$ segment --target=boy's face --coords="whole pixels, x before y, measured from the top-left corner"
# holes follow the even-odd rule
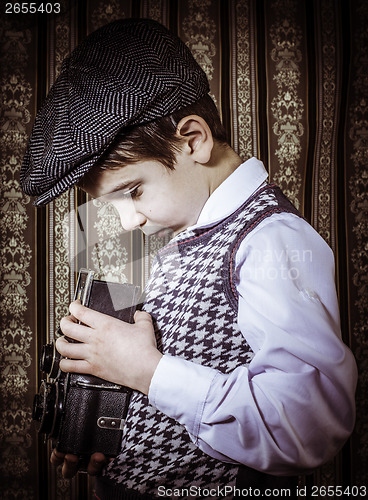
[[[109,169],[101,172],[98,179],[85,190],[95,198],[101,198],[112,203],[118,211],[124,230],[131,230],[139,228],[146,234],[153,234],[160,231],[171,230],[176,234],[190,226],[195,224],[202,209],[209,196],[209,187],[206,177],[201,166],[192,161],[184,154],[178,154],[175,170],[169,170],[157,161],[141,161],[135,164],[123,166],[113,170]]]

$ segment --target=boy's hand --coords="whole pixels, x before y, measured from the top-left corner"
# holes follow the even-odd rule
[[[157,349],[151,316],[147,312],[136,311],[134,318],[135,323],[130,324],[88,308],[76,301],[71,303],[70,308],[71,315],[61,319],[60,326],[64,335],[80,342],[78,343],[69,343],[63,336],[57,339],[56,346],[61,355],[71,359],[61,359],[60,364],[61,371],[90,374],[117,384],[123,385],[147,394],[153,374],[162,355]],[[78,319],[83,324],[77,324]]]
[[[55,448],[51,454],[50,461],[52,465],[56,466],[62,465],[62,474],[64,478],[69,479],[73,477],[77,474],[79,467],[79,458],[75,455],[69,454],[65,454],[60,452]],[[104,466],[108,463],[108,459],[102,453],[96,452],[90,458],[87,469],[87,473],[94,476],[100,474]]]

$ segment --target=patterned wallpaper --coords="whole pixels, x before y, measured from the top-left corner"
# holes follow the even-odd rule
[[[368,7],[364,0],[355,1],[352,13],[352,38],[351,43],[352,67],[348,97],[348,103],[346,116],[345,133],[346,148],[344,152],[344,177],[343,181],[345,186],[347,229],[346,233],[347,247],[347,268],[348,274],[346,298],[348,305],[348,338],[356,357],[360,371],[360,375],[357,396],[357,406],[358,416],[353,441],[352,449],[354,465],[360,475],[358,479],[368,485],[368,426],[367,422],[368,408],[367,396],[368,392],[368,323],[367,319],[368,307],[368,157],[368,34],[367,30],[368,22]]]
[[[1,449],[0,470],[1,484],[7,487],[1,495],[5,498],[34,498],[35,492],[33,481],[35,458],[38,453],[38,444],[31,426],[31,415],[32,393],[36,386],[37,375],[33,365],[35,354],[34,334],[36,327],[34,312],[36,308],[35,297],[36,284],[35,239],[36,223],[34,211],[29,207],[30,199],[21,193],[17,177],[32,119],[35,103],[34,91],[36,84],[33,53],[34,41],[37,36],[37,27],[32,23],[25,30],[21,23],[11,23],[4,21],[1,27],[1,39],[3,47],[1,54],[1,103],[0,126],[1,130],[0,153],[1,163],[0,182],[0,232],[1,236],[0,263],[0,320],[1,324],[0,357],[0,388],[1,398],[0,431]]]
[[[212,94],[219,108],[232,146],[242,157],[259,156],[267,166],[272,180],[277,182],[332,247],[335,253],[343,337],[356,356],[360,373],[357,397],[357,424],[352,438],[336,459],[303,481],[310,485],[368,485],[368,425],[367,421],[368,365],[367,339],[368,293],[368,141],[368,3],[362,0],[60,0],[61,13],[35,16],[0,12],[1,69],[0,146],[0,322],[0,495],[2,499],[87,499],[94,483],[84,477],[68,481],[47,465],[49,450],[38,436],[31,422],[32,402],[39,381],[38,365],[41,346],[52,338],[73,294],[77,269],[82,266],[94,267],[99,276],[118,281],[132,281],[143,286],[148,275],[151,257],[166,242],[155,236],[145,239],[138,233],[123,233],[111,206],[88,200],[76,191],[68,192],[44,209],[34,210],[30,199],[19,190],[18,176],[23,153],[36,110],[58,74],[62,60],[87,33],[114,19],[129,17],[148,17],[159,21],[179,33],[209,77]],[[79,206],[79,218],[71,215]]]

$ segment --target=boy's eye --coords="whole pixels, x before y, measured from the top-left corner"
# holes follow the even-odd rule
[[[128,191],[122,193],[124,199],[125,198],[130,198],[134,199],[138,198],[141,194],[141,190],[139,185],[133,188]]]

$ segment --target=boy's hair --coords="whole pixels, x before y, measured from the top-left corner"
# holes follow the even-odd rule
[[[169,115],[139,126],[126,127],[119,132],[112,143],[99,160],[85,175],[78,184],[81,187],[89,184],[101,170],[112,169],[146,160],[157,160],[169,169],[174,169],[176,155],[179,151],[182,140],[176,134],[177,125],[182,118],[191,115],[197,115],[203,118],[207,123],[215,140],[221,144],[227,144],[226,132],[221,122],[217,108],[211,97],[207,94],[200,100]]]

